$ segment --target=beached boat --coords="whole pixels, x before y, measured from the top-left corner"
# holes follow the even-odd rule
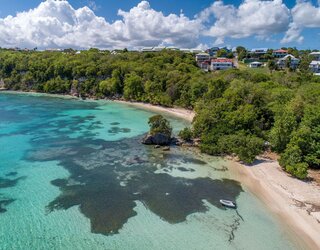
[[[221,199],[220,202],[223,206],[231,208],[236,208],[237,206],[235,202],[229,200],[225,200]]]

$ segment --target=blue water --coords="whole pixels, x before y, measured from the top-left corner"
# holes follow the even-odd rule
[[[168,152],[142,145],[139,141],[148,130],[147,120],[153,113],[137,109],[127,105],[103,101],[96,102],[62,98],[41,95],[0,93],[0,249],[297,249],[301,248],[257,199],[250,194],[241,184],[233,180],[228,168],[228,163],[220,159],[196,154],[187,149],[173,148]],[[218,203],[221,197],[235,199],[240,207],[236,210],[225,209]],[[175,133],[190,123],[172,117],[167,117],[173,125]]]

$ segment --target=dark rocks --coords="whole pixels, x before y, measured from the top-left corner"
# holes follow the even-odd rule
[[[162,133],[157,133],[153,135],[149,134],[148,134],[142,139],[142,143],[146,145],[155,145],[166,146],[171,144],[171,137]]]
[[[161,150],[166,151],[170,151],[170,147],[168,146],[165,147]]]

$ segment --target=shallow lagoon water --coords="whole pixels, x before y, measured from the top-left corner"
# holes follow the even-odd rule
[[[169,153],[140,144],[141,137],[148,129],[147,120],[153,113],[118,103],[82,101],[34,95],[0,93],[0,240],[0,249],[295,249],[299,248],[272,215],[239,183],[233,180],[228,168],[228,163],[218,158],[202,156],[188,150],[173,148]],[[237,210],[224,209],[219,203],[219,198],[228,198],[236,200],[239,206]],[[185,121],[169,117],[176,131],[188,125]]]

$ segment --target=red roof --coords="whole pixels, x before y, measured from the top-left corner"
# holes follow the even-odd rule
[[[281,53],[288,53],[288,50],[278,49],[280,50],[276,50],[272,52]]]
[[[201,64],[210,64],[210,61],[203,61],[205,62],[201,62]]]
[[[230,62],[231,63],[234,61],[232,59],[222,58],[218,58],[216,59],[212,59],[212,62],[216,62],[223,63]]]

